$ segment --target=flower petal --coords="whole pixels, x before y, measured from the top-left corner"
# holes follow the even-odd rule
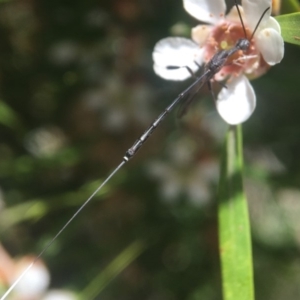
[[[282,59],[284,55],[284,42],[282,37],[280,33],[279,33],[274,29],[270,28],[266,28],[262,30],[261,30],[256,34],[255,41],[256,45],[258,49],[261,53],[265,61],[270,65],[274,65],[280,62]]]
[[[154,69],[157,75],[165,79],[170,80],[184,80],[192,76],[186,67],[188,66],[193,72],[197,71],[202,63],[202,58],[203,50],[199,48],[199,46],[191,40],[184,38],[177,37],[175,38],[166,38],[161,40],[155,45],[153,53]]]
[[[218,23],[221,20],[219,19],[224,17],[226,10],[226,4],[224,0],[183,0],[183,4],[185,9],[190,15],[203,22],[214,24]]]
[[[244,11],[247,25],[249,26],[252,31],[254,30],[260,18],[263,13],[267,8],[272,6],[271,0],[242,0],[242,4]],[[265,27],[265,22],[267,22],[269,18],[271,13],[271,9],[269,9],[265,14],[263,18],[260,23],[260,26]]]
[[[231,22],[235,22],[240,23],[240,18],[238,12],[237,7],[234,5],[230,10],[226,16],[226,20]],[[240,9],[241,16],[244,21],[245,18],[244,11],[242,6],[238,5],[239,7],[239,11]]]
[[[239,124],[245,121],[250,117],[254,110],[256,105],[256,96],[254,91],[249,81],[246,77],[242,75],[233,79],[227,84],[227,88],[222,88],[219,94],[216,102],[216,106],[219,113],[224,120],[229,124],[234,125]]]
[[[209,35],[214,27],[210,25],[199,25],[193,28],[192,27],[192,31],[191,35],[193,40],[194,41],[201,47],[204,45]]]
[[[263,28],[271,28],[275,30],[279,33],[281,34],[281,28],[279,23],[276,19],[271,16],[270,17],[264,25],[266,26]]]

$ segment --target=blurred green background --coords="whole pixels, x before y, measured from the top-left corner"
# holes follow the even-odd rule
[[[168,103],[193,81],[169,82],[156,77],[152,68],[152,50],[156,42],[165,37],[174,35],[189,36],[189,29],[198,23],[185,12],[181,0],[84,0],[9,0],[0,2],[0,227],[2,245],[13,257],[33,253],[38,254],[80,205],[120,162],[125,152]],[[83,299],[143,299],[148,300],[221,299],[221,282],[218,249],[216,199],[220,151],[227,126],[216,113],[207,88],[202,89],[197,102],[185,117],[179,120],[174,112],[155,133],[133,160],[120,171],[70,225],[43,257],[51,272],[51,288],[67,288],[81,295]],[[244,124],[245,167],[245,183],[250,209],[253,244],[256,298],[265,300],[300,299],[300,102],[299,81],[300,47],[286,44],[284,59],[264,76],[252,82],[258,98],[257,108],[250,120]],[[120,255],[119,260],[110,265]]]

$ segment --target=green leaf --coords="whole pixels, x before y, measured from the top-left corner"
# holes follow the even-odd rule
[[[284,13],[290,13],[294,12],[299,11],[299,2],[298,4],[297,0],[285,0],[281,2],[281,12]]]
[[[283,38],[285,42],[288,42],[294,44],[300,45],[300,13],[293,13],[291,14],[281,15],[276,17],[276,19],[279,23],[281,27],[281,33]]]
[[[0,101],[0,123],[8,127],[13,128],[19,125],[17,114],[6,104],[4,102]]]
[[[95,299],[97,295],[99,295],[110,282],[114,279],[131,263],[147,249],[147,245],[144,241],[140,240],[136,240],[120,253],[106,268],[99,273],[99,275],[94,278],[89,284],[81,293],[79,297],[81,299]]]
[[[252,263],[251,238],[247,202],[243,187],[242,166],[243,168],[242,145],[242,134],[241,126],[231,126],[228,131],[224,148],[221,167],[221,175],[219,189],[219,206],[218,210],[219,226],[219,238],[221,262],[222,274],[222,283],[224,300],[254,300],[253,270]]]

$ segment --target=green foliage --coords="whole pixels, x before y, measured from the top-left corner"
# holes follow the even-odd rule
[[[293,14],[281,15],[276,17],[276,19],[279,23],[281,27],[281,33],[285,42],[291,43],[293,44],[300,45],[300,13],[291,13]]]
[[[105,287],[122,272],[124,271],[124,269],[140,256],[141,253],[145,250],[147,246],[145,242],[140,240],[141,241],[136,241],[131,244],[125,249],[117,256],[110,263],[107,267],[98,274],[80,294],[79,299],[93,299],[102,292]]]
[[[300,10],[299,3],[297,0],[282,0],[281,3],[281,11],[283,14],[292,13]]]
[[[11,128],[15,128],[19,123],[19,119],[16,113],[6,104],[2,101],[0,101],[0,124],[2,124]]]
[[[219,191],[219,235],[220,251],[222,270],[222,280],[224,300],[233,300],[237,299],[244,300],[254,300],[254,291],[251,240],[247,201],[243,186],[243,151],[241,126],[231,126],[228,131],[223,151],[223,155],[221,167],[221,173]]]

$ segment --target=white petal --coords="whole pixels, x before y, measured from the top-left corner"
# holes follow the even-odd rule
[[[267,22],[269,18],[271,13],[271,0],[242,0],[242,4],[244,11],[247,25],[249,26],[252,31],[254,30],[260,18],[265,10],[269,7],[270,7],[270,8],[266,13],[260,23],[260,26],[265,27],[265,22]]]
[[[229,13],[226,16],[226,20],[233,22],[241,23],[240,22],[240,18],[238,12],[238,11],[235,5],[230,9]],[[242,8],[239,4],[239,9],[241,13],[241,16],[243,20],[245,19],[243,7]]]
[[[214,27],[210,25],[199,25],[193,28],[192,27],[192,31],[191,35],[193,40],[194,41],[201,47],[204,45],[208,37],[208,36]]]
[[[265,25],[265,27],[260,29],[269,28],[271,28],[275,30],[279,33],[281,33],[281,28],[279,23],[276,19],[271,16],[270,17],[264,25]]]
[[[183,0],[183,4],[185,9],[190,15],[203,22],[206,22],[211,24],[215,24],[219,22],[221,18],[223,18],[225,14],[226,10],[226,4],[224,0]]]
[[[257,34],[255,38],[255,42],[257,47],[261,53],[265,61],[270,65],[274,65],[280,62],[282,59],[284,55],[284,42],[282,36],[275,30],[271,28],[265,28],[267,29],[260,30]]]
[[[256,96],[254,91],[249,81],[246,77],[242,75],[234,79],[227,83],[227,88],[222,88],[218,96],[216,104],[217,109],[222,118],[229,124],[234,125],[239,124],[247,120],[252,114],[255,108],[256,104]]]
[[[199,67],[202,63],[202,56],[203,50],[199,48],[199,46],[191,40],[184,38],[177,37],[175,38],[166,38],[161,40],[155,45],[153,53],[154,69],[156,74],[167,80],[184,80],[192,76],[191,75],[186,68],[187,65],[194,73],[199,69]]]

